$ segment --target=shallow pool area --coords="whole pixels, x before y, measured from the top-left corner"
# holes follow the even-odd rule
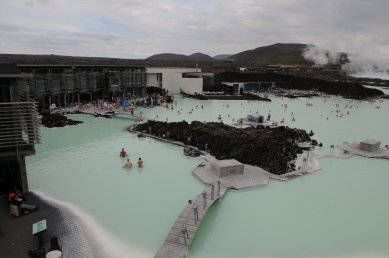
[[[201,162],[201,158],[191,158],[183,156],[181,148],[151,139],[140,138],[122,129],[134,122],[124,117],[108,119],[84,115],[69,115],[73,119],[85,121],[80,125],[54,129],[42,128],[42,143],[36,146],[37,154],[27,158],[28,177],[31,190],[41,191],[43,195],[72,205],[72,207],[93,218],[95,224],[89,224],[89,230],[93,233],[92,227],[99,229],[100,234],[105,236],[107,254],[115,250],[116,257],[152,257],[162,243],[176,218],[190,198],[200,193],[204,187],[190,172]],[[315,173],[285,182],[272,181],[265,187],[239,192],[231,191],[209,211],[199,229],[190,249],[189,257],[270,257],[274,258],[299,257],[389,257],[389,205],[388,201],[389,160],[370,159],[356,156],[347,159],[333,158],[323,158],[319,160],[322,169]],[[207,100],[203,101],[177,97],[177,106],[172,107],[138,108],[136,114],[163,121],[217,121],[220,114],[224,123],[231,124],[238,119],[256,113],[266,116],[270,109],[272,120],[280,122],[283,118],[288,126],[314,131],[316,140],[324,144],[323,148],[315,148],[318,153],[328,153],[331,146],[347,141],[359,141],[368,138],[380,140],[382,145],[389,144],[389,101],[374,102],[350,100],[337,97],[304,99],[290,99],[271,96],[272,102]],[[125,160],[119,156],[120,149],[124,147],[134,165],[139,156],[145,161],[143,168],[134,167],[129,170],[121,167]]]

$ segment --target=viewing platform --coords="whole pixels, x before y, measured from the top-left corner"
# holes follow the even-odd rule
[[[338,145],[336,146],[338,147],[344,151],[351,155],[358,155],[371,158],[382,158],[389,159],[389,148],[379,148],[380,142],[373,140],[366,140],[359,143],[355,142],[351,143],[346,142]]]
[[[243,172],[242,174],[223,176],[225,177],[219,177],[213,172],[214,168],[212,167],[211,163],[214,159],[211,157],[206,157],[208,160],[208,162],[202,163],[195,168],[192,172],[199,180],[206,184],[212,184],[219,181],[225,186],[237,190],[241,190],[254,187],[262,186],[267,184],[272,174],[258,167],[253,166],[245,164],[242,164],[243,168]]]

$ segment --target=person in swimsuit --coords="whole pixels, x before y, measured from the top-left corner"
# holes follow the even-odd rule
[[[138,166],[139,167],[143,167],[143,161],[140,157],[137,162]]]
[[[123,168],[128,168],[128,169],[132,167],[132,163],[131,163],[130,159],[127,159],[126,163],[123,165]]]
[[[125,150],[124,149],[123,147],[120,153],[120,157],[128,157],[128,156]]]

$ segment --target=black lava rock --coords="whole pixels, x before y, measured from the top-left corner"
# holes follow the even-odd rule
[[[55,114],[45,113],[43,114],[42,115],[42,125],[49,128],[58,127],[63,127],[69,125],[75,125],[80,123],[84,123],[82,121],[78,121],[70,119],[69,120],[66,116],[59,114]]]
[[[196,157],[200,156],[201,154],[200,152],[192,148],[186,147],[184,147],[183,151],[185,156]]]
[[[258,166],[268,171],[278,175],[286,173],[286,168],[288,163],[296,158],[298,154],[302,153],[303,148],[298,146],[298,143],[311,141],[310,137],[304,130],[288,128],[282,126],[273,128],[262,126],[243,128],[237,128],[226,125],[222,123],[214,122],[205,123],[194,121],[189,125],[186,121],[169,123],[168,122],[150,121],[135,126],[134,130],[141,132],[151,130],[152,135],[163,135],[169,132],[169,138],[174,141],[182,142],[188,145],[188,139],[190,139],[190,145],[196,147],[200,150],[206,150],[219,159],[235,159],[243,163]]]

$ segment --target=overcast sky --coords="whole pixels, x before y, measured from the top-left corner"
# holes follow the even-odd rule
[[[368,54],[374,58],[389,59],[389,0],[208,0],[82,0],[0,0],[0,53],[54,54],[69,55],[115,57],[124,58],[144,58],[157,53],[171,52],[185,54],[200,52],[212,55],[221,54],[231,54],[250,49],[279,42],[286,43],[307,43],[319,45],[331,49]]]

